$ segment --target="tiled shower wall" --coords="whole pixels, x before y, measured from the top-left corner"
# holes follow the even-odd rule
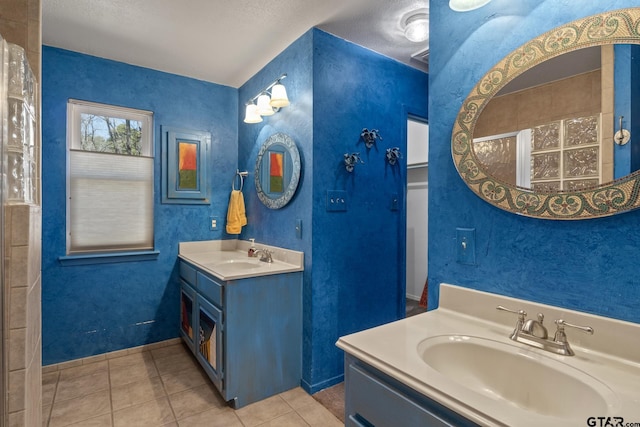
[[[5,340],[4,344],[8,358],[8,398],[9,426],[41,426],[41,283],[40,279],[41,263],[41,211],[38,205],[17,204],[5,206],[5,234],[4,238],[5,258]],[[39,83],[41,79],[41,0],[1,0],[0,5],[0,33],[6,41],[21,46],[26,50],[29,63]],[[40,115],[38,110],[38,125],[37,134],[40,134]],[[38,89],[38,99],[42,92]],[[36,145],[40,146],[39,136]]]
[[[8,400],[9,426],[41,426],[41,276],[40,272],[41,237],[40,206],[22,204],[5,206],[5,293],[8,297],[7,313],[8,341],[8,361],[9,375]]]

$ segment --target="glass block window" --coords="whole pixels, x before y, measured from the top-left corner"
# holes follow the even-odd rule
[[[565,190],[576,191],[599,185],[601,180],[600,115],[560,120],[533,128],[531,146],[531,187],[537,191],[552,191]]]

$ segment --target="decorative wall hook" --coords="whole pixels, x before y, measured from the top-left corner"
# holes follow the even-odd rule
[[[386,158],[389,164],[393,166],[394,164],[395,166],[397,162],[402,156],[399,147],[394,147],[392,148],[388,148],[386,151]]]
[[[377,139],[383,140],[378,130],[376,129],[369,130],[366,128],[364,128],[361,133],[360,135],[362,139],[365,143],[366,148],[370,149],[370,148],[374,146]]]
[[[360,154],[358,153],[345,153],[344,155],[344,159],[345,167],[348,172],[353,172],[354,168],[357,163],[361,163],[364,164],[364,161],[360,158]]]
[[[622,127],[623,116],[620,116],[619,123],[619,130],[615,133],[614,138],[614,142],[619,145],[625,145],[630,139],[630,132]]]

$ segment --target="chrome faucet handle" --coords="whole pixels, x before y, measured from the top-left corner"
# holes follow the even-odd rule
[[[525,320],[527,313],[521,309],[517,311],[503,307],[505,306],[498,305],[496,308],[497,310],[504,311],[518,315],[518,319],[515,326],[514,331],[510,334],[509,338],[512,340],[517,340],[518,336],[522,330],[524,325]]]
[[[518,311],[506,308],[506,307],[499,305],[495,308],[498,310],[504,311],[519,315],[519,319],[522,319],[523,321],[527,314],[524,310],[518,310]]]
[[[559,353],[569,356],[573,356],[575,354],[570,345],[565,334],[564,327],[571,327],[592,335],[594,332],[593,328],[588,326],[581,326],[568,323],[562,319],[555,320],[557,327],[557,329],[554,337],[554,341],[559,345],[560,345],[563,351]]]
[[[590,335],[593,335],[594,331],[593,327],[587,326],[583,326],[571,324],[567,322],[562,319],[554,320],[557,326],[557,330],[554,339],[556,341],[562,342],[566,342],[566,336],[564,332],[564,327],[569,327],[577,329],[581,331]]]
[[[260,260],[268,263],[272,263],[273,261],[272,254],[273,256],[273,251],[269,250],[270,249],[262,248],[264,249],[260,250],[262,254],[261,258],[262,259]]]

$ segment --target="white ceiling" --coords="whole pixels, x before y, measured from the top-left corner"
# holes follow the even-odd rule
[[[403,37],[403,17],[418,9],[428,10],[428,0],[187,0],[42,0],[43,44],[238,88],[294,41],[312,27],[316,27],[419,69],[426,70],[426,64],[412,59],[411,55],[426,49],[428,42],[412,43]]]

